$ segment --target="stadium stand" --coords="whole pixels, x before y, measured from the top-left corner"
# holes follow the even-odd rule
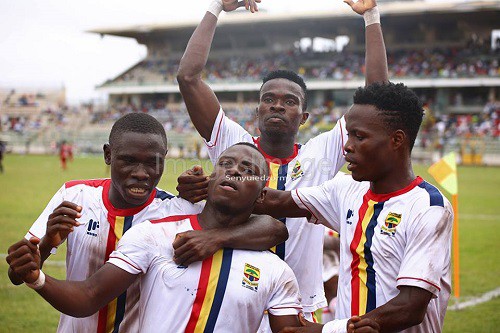
[[[414,157],[427,161],[450,150],[464,151],[471,150],[470,140],[480,142],[474,150],[484,153],[481,163],[500,164],[500,111],[499,106],[500,86],[500,47],[490,40],[500,15],[500,1],[469,1],[461,3],[430,3],[412,1],[408,2],[384,2],[380,4],[391,79],[403,82],[414,89],[426,104],[427,114],[424,126],[416,145]],[[310,93],[308,111],[314,115],[301,130],[299,141],[304,142],[310,137],[330,128],[351,104],[354,89],[363,84],[364,66],[364,38],[361,19],[352,14],[348,8],[340,6],[337,10],[317,13],[298,13],[276,14],[261,12],[257,15],[234,13],[222,16],[213,44],[205,76],[221,101],[227,114],[256,135],[254,112],[257,103],[261,77],[271,70],[282,68],[292,69],[305,77]],[[3,132],[16,133],[18,142],[31,142],[31,146],[49,147],[62,138],[74,142],[78,152],[99,152],[113,121],[126,112],[149,112],[163,123],[170,137],[171,152],[190,155],[200,143],[196,136],[182,101],[175,79],[179,61],[196,21],[91,30],[95,33],[133,38],[148,47],[148,56],[113,79],[102,84],[98,89],[109,94],[109,106],[85,106],[78,110],[48,109],[29,117],[5,116],[13,112],[1,111]],[[44,123],[58,123],[56,131],[45,130]],[[347,39],[347,43],[340,43],[339,37]],[[12,124],[14,117],[20,125]]]

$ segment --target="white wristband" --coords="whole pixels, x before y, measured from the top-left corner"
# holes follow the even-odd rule
[[[365,27],[366,27],[370,25],[378,23],[380,24],[380,14],[377,6],[375,6],[375,7],[371,9],[366,11],[363,15],[363,16],[365,23]]]
[[[340,320],[334,320],[327,323],[323,326],[322,333],[347,333],[347,325],[348,319],[344,319]]]
[[[27,286],[35,290],[38,290],[42,288],[45,284],[45,275],[42,270],[39,270],[39,276],[35,282],[31,283],[25,283]]]
[[[215,16],[218,17],[220,13],[221,13],[223,9],[223,5],[222,0],[213,0],[210,4],[208,9],[207,11],[211,13]]]

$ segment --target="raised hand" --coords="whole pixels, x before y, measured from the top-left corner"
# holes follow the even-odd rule
[[[352,9],[352,10],[361,15],[362,15],[367,11],[377,6],[377,4],[375,0],[357,0],[359,1],[355,2],[352,0],[343,0],[343,2],[349,5]]]
[[[235,0],[222,0],[223,8],[224,11],[228,12],[233,11],[240,7],[244,6],[246,10],[250,10],[253,13],[259,10],[258,9],[257,3],[261,3],[261,0],[245,0],[241,1]]]
[[[178,177],[178,184],[176,188],[179,193],[180,197],[193,203],[198,202],[207,198],[208,178],[205,174],[201,166],[197,165],[190,169],[187,170]]]
[[[29,240],[24,239],[16,243],[9,247],[6,260],[9,265],[11,270],[23,281],[29,283],[33,283],[38,279],[41,260],[38,246],[40,239],[34,237]]]
[[[68,201],[64,201],[57,207],[49,217],[47,224],[47,228],[46,233],[42,240],[44,246],[51,247],[49,248],[58,247],[74,229],[74,227],[77,227],[81,225],[76,219],[82,216],[81,211],[82,211],[82,207]]]

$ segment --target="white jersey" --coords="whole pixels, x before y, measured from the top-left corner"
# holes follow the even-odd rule
[[[144,223],[134,227],[134,231],[125,235],[119,243],[116,251],[111,254],[108,262],[132,274],[141,274],[140,324],[141,332],[246,332],[255,333],[265,310],[274,315],[297,315],[301,310],[298,286],[292,271],[284,262],[268,251],[257,251],[222,249],[202,262],[194,263],[187,267],[174,264],[172,244],[177,233],[189,230],[201,230],[196,214],[186,216],[172,216],[158,220]]]
[[[409,328],[403,332],[441,332],[451,287],[450,266],[451,237],[453,217],[453,212],[449,201],[432,185],[418,177],[407,187],[391,194],[377,195],[370,191],[370,182],[355,182],[350,175],[341,174],[320,186],[300,189],[291,193],[298,206],[311,212],[312,219],[329,226],[340,233],[341,247],[338,298],[336,318],[348,318],[354,315],[362,315],[386,303],[399,294],[398,286],[413,286],[427,290],[433,294],[424,319],[420,325]]]
[[[249,142],[254,144],[263,152],[270,167],[271,174],[267,186],[280,190],[291,190],[302,187],[319,185],[334,176],[344,163],[343,147],[346,140],[344,117],[340,119],[334,129],[313,138],[304,145],[295,144],[294,154],[288,158],[284,159],[275,158],[266,154],[260,149],[259,138],[254,138],[244,129],[233,121],[227,118],[221,108],[215,122],[210,142],[206,142],[212,163],[215,163],[222,152],[229,147],[239,142]],[[286,261],[296,275],[302,297],[304,312],[312,312],[326,305],[322,276],[322,260],[324,227],[310,224],[303,218],[287,218],[282,220],[288,228],[289,236],[287,241],[277,246],[274,250],[278,256]]]
[[[66,279],[74,281],[83,281],[92,275],[105,264],[111,252],[115,250],[116,245],[123,234],[136,224],[151,219],[159,218],[168,214],[200,213],[202,207],[198,205],[193,205],[186,201],[173,195],[158,189],[154,190],[147,202],[140,207],[129,209],[116,209],[109,201],[108,195],[111,179],[99,179],[97,180],[71,181],[64,184],[54,196],[30,229],[25,238],[37,237],[41,238],[45,235],[48,217],[63,201],[70,201],[82,207],[82,217],[77,220],[84,225],[74,228],[67,238]],[[127,292],[118,297],[97,313],[91,316],[83,318],[75,318],[61,313],[58,332],[139,332],[138,315],[139,286],[137,284],[130,287]]]

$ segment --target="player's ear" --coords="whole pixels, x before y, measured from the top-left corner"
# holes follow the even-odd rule
[[[267,191],[264,187],[264,189],[262,189],[257,199],[256,198],[256,203],[260,204],[264,202],[265,197],[267,193]]]
[[[392,133],[391,140],[392,145],[394,148],[394,150],[397,150],[401,148],[406,142],[406,135],[404,131],[399,129]]]
[[[103,145],[104,160],[107,166],[111,164],[111,149],[109,143],[107,143]]]
[[[307,120],[309,116],[309,113],[307,112],[303,112],[302,117],[300,124],[300,125],[304,125]]]

